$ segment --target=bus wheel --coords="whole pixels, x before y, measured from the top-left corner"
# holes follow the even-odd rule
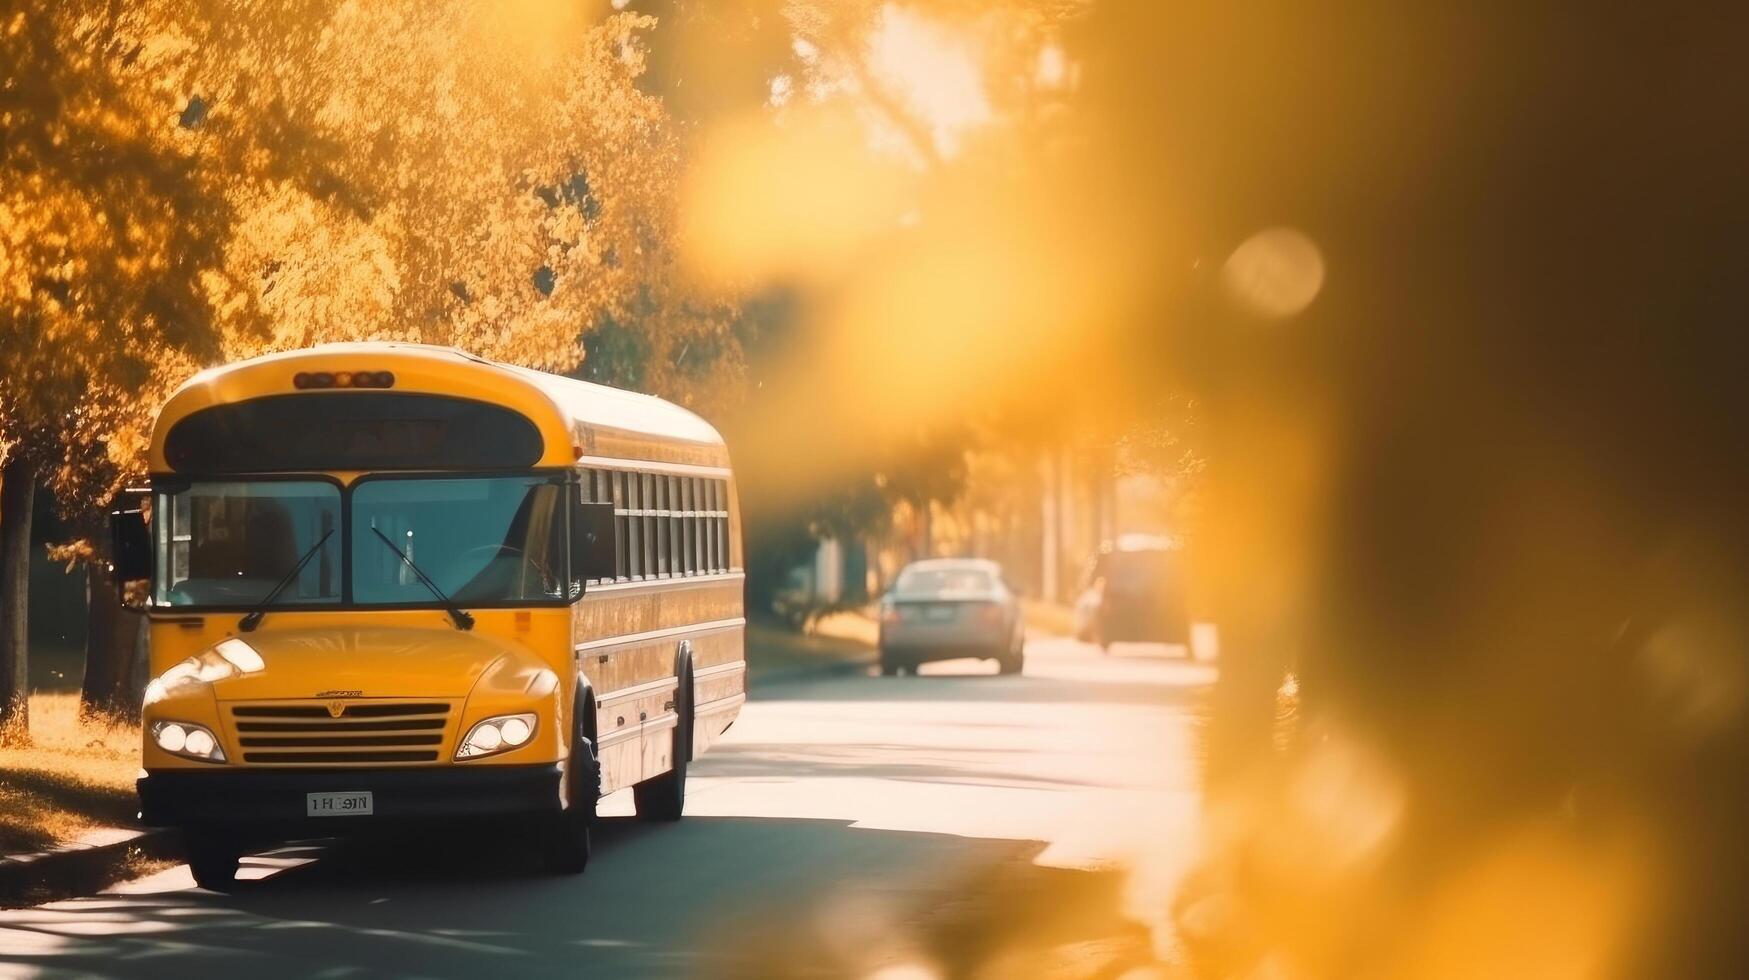
[[[600,794],[600,765],[588,740],[581,737],[571,753],[566,782],[569,805],[564,811],[548,816],[541,839],[544,861],[549,870],[559,874],[578,874],[585,870],[590,854],[590,826],[594,820],[597,800]]]
[[[685,799],[686,761],[677,753],[672,767],[669,772],[633,786],[635,813],[642,822],[674,822],[682,818]],[[679,741],[679,730],[677,725],[676,732],[677,749]]]
[[[1024,665],[1024,649],[1022,645],[1017,644],[1013,650],[998,659],[999,674],[1018,674],[1022,672]]]
[[[678,720],[672,731],[671,768],[668,772],[632,786],[637,817],[644,822],[674,822],[682,818],[684,808],[687,765],[692,743],[692,698],[693,682],[690,658],[682,666],[676,701]]]
[[[186,859],[196,884],[203,889],[218,892],[228,891],[233,887],[243,850],[239,841],[230,834],[203,829],[189,829],[184,831],[184,846]]]
[[[572,810],[552,816],[544,829],[543,852],[546,866],[552,873],[572,875],[582,873],[587,866],[590,850],[589,821]]]
[[[542,831],[541,840],[544,862],[552,873],[572,875],[584,872],[590,855],[590,825],[593,819],[594,805],[573,802],[572,806],[562,812],[550,815]]]

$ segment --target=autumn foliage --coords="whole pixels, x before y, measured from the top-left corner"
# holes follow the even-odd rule
[[[1188,964],[1211,976],[1698,976],[1742,973],[1749,657],[1741,232],[1744,15],[1530,4],[1502,16],[1471,5],[929,0],[634,0],[629,4],[535,0],[0,0],[0,719],[22,712],[23,573],[32,487],[41,479],[84,514],[138,467],[143,423],[168,386],[204,362],[337,339],[390,338],[444,343],[705,404],[756,391],[728,427],[752,508],[790,493],[825,527],[852,525],[899,499],[949,492],[957,450],[941,434],[981,429],[1019,446],[1078,427],[1200,474],[1197,576],[1221,629],[1222,673],[1208,729],[1209,847],[1170,915]],[[1273,712],[1290,679],[1301,726],[1282,739]]]
[[[454,2],[253,3],[240,0],[166,0],[128,4],[43,0],[0,7],[0,362],[0,437],[13,509],[0,518],[7,572],[0,662],[23,664],[22,576],[31,486],[46,482],[88,534],[98,507],[138,468],[150,416],[170,388],[205,363],[334,340],[387,339],[457,345],[497,359],[565,372],[583,361],[582,335],[604,322],[638,332],[651,352],[648,387],[673,388],[672,352],[690,343],[733,378],[736,355],[721,302],[692,296],[671,270],[680,143],[659,99],[638,88],[650,18],[577,4]],[[22,711],[22,674],[0,693],[0,711]]]

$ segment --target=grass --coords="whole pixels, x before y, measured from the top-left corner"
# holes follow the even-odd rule
[[[75,838],[83,832],[100,827],[132,825],[137,809],[133,785],[139,769],[140,745],[138,727],[131,723],[106,723],[79,718],[77,693],[37,693],[30,700],[30,735],[27,744],[0,746],[0,854],[37,851]]]
[[[809,635],[847,641],[873,648],[878,642],[879,626],[869,613],[857,610],[837,612],[821,617],[812,623]]]
[[[871,646],[853,639],[797,633],[774,625],[755,623],[749,625],[746,638],[749,669],[756,684],[759,677],[778,671],[825,663],[868,660]]]

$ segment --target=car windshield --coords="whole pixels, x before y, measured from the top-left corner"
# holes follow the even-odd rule
[[[1162,550],[1112,551],[1101,558],[1099,573],[1107,579],[1108,586],[1119,591],[1138,592],[1162,587],[1175,580],[1178,570],[1177,553]]]
[[[913,568],[903,571],[895,584],[895,592],[912,595],[923,595],[953,592],[986,592],[992,589],[992,577],[988,571],[971,567],[950,567],[946,568]]]
[[[565,541],[562,510],[563,484],[548,476],[467,478],[379,478],[359,482],[352,491],[350,536],[353,600],[359,604],[426,604],[433,597],[398,551],[459,604],[561,599],[565,567]]]
[[[161,517],[155,523],[158,574],[154,598],[159,604],[242,606],[258,603],[294,568],[301,557],[326,535],[328,539],[275,601],[284,605],[339,602],[341,597],[340,487],[328,481],[265,480],[236,482],[205,482],[158,494],[154,505]]]

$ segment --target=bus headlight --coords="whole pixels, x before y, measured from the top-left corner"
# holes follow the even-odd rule
[[[532,737],[537,723],[537,716],[531,713],[491,717],[478,723],[468,732],[456,754],[457,759],[475,758],[516,748],[528,743]]]
[[[225,762],[226,758],[216,738],[210,730],[200,725],[177,721],[161,721],[153,723],[150,729],[152,739],[157,746],[167,752],[183,757],[212,762]]]

